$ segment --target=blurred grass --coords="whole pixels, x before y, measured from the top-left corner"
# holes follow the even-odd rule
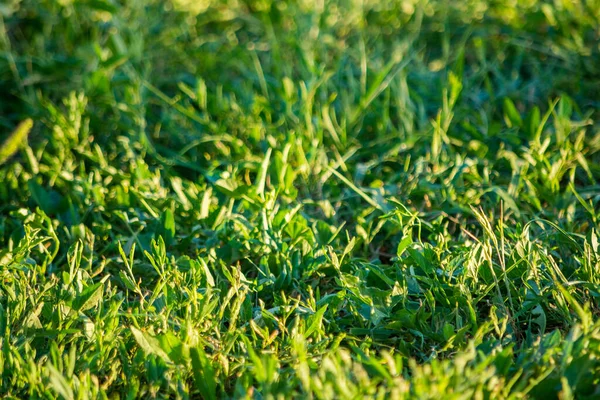
[[[7,144],[0,149],[0,393],[7,398],[360,398],[596,398],[599,388],[599,307],[600,127],[597,116],[600,87],[600,1],[363,1],[11,0],[0,5],[0,140]],[[20,121],[35,121],[26,146],[20,146],[30,124]]]
[[[30,118],[20,123],[15,130],[5,141],[0,147],[0,165],[6,162],[8,158],[15,154],[25,141],[26,141],[27,137],[33,126],[33,122]]]

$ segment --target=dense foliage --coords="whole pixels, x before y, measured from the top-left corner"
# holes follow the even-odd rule
[[[404,399],[598,398],[600,394],[600,131],[600,2],[596,0],[459,0],[323,0],[317,1],[227,0],[7,0],[0,4],[0,133],[0,294],[0,396],[11,398],[381,398]]]

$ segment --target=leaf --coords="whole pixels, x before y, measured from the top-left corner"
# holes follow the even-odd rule
[[[443,327],[443,333],[444,339],[448,341],[449,340],[454,336],[455,332],[455,328],[452,324],[448,323],[445,323]]]
[[[266,153],[258,173],[258,179],[257,177],[256,188],[257,186],[256,193],[263,198],[265,186],[270,157],[273,149],[269,148]]]
[[[449,103],[450,108],[454,107],[462,89],[463,88],[462,83],[460,76],[451,71],[448,77],[448,81],[450,90],[450,94]]]
[[[214,400],[217,398],[216,391],[216,383],[214,370],[203,349],[199,347],[195,347],[190,350],[194,379],[197,388],[204,399],[210,400]]]
[[[140,330],[133,326],[130,327],[130,328],[135,340],[143,351],[147,354],[153,354],[161,358],[166,362],[170,362],[171,361],[168,355],[162,348],[158,340],[152,336]]]
[[[539,144],[541,139],[541,135],[546,124],[549,118],[552,114],[557,104],[560,99],[558,98],[551,103],[549,108],[538,125],[534,137],[534,141]]]
[[[108,13],[113,14],[117,12],[118,10],[117,6],[106,0],[90,0],[88,4],[92,8],[96,10],[108,12]]]
[[[199,262],[202,267],[206,277],[208,287],[213,287],[215,286],[215,282],[213,277],[207,264],[204,260],[200,258]]]
[[[319,329],[322,323],[323,316],[328,307],[328,304],[326,304],[318,310],[312,317],[312,322],[311,324],[304,334],[306,338],[310,337],[310,335]]]
[[[587,308],[581,305],[569,291],[562,286],[559,282],[555,282],[555,285],[564,297],[566,301],[572,308],[575,312],[580,322],[584,332],[587,332],[593,321],[590,313]]]
[[[123,271],[119,271],[119,276],[125,285],[129,290],[134,291],[136,290],[136,286],[135,284],[127,274]]]
[[[516,217],[519,218],[521,215],[520,211],[515,201],[511,195],[505,190],[499,187],[494,187],[489,190],[495,193],[503,200],[504,204],[506,207],[514,212]]]
[[[577,191],[575,187],[572,182],[570,183],[569,184],[569,188],[578,201],[582,206],[590,215],[593,221],[595,219],[596,211],[595,213],[594,207],[593,205],[585,201]]]
[[[0,332],[5,332],[6,327],[7,323],[7,314],[4,308],[0,302]]]
[[[558,108],[557,112],[559,116],[568,119],[572,116],[573,112],[573,103],[570,97],[566,95],[563,94],[560,98],[558,105]]]
[[[545,333],[547,321],[545,312],[540,304],[537,304],[535,308],[531,311],[532,316],[538,316],[532,321],[535,322],[540,328],[540,332]]]
[[[27,182],[27,185],[34,201],[46,214],[54,214],[60,211],[62,198],[60,194],[52,190],[48,191],[38,183],[32,179]]]
[[[412,237],[409,235],[405,235],[402,239],[398,245],[397,250],[397,256],[400,257],[408,247],[409,246],[413,243]]]
[[[183,364],[186,360],[186,351],[183,344],[179,338],[174,334],[170,332],[165,332],[167,333],[157,336],[156,338],[160,345],[160,346],[168,355],[171,360],[178,364]]]
[[[20,146],[22,146],[26,139],[33,126],[33,120],[28,118],[20,123],[10,136],[8,137],[0,147],[0,165],[6,162],[10,157],[16,153]]]
[[[102,281],[88,287],[78,296],[77,296],[73,303],[73,308],[79,311],[84,311],[88,309],[92,308],[98,304],[102,299],[103,289],[103,285]]]
[[[381,211],[385,212],[389,211],[384,203],[384,205],[379,204],[368,195],[361,189],[357,187],[357,186],[345,177],[336,170],[328,166],[328,170],[341,180],[345,184],[356,193],[361,197],[368,203],[375,208],[379,209]]]
[[[525,129],[526,129],[530,139],[536,138],[535,137],[537,130],[541,123],[541,115],[539,107],[535,106],[529,113],[526,119],[525,124]]]
[[[60,371],[53,366],[51,363],[47,364],[47,368],[49,375],[50,384],[55,391],[66,400],[74,400],[74,395],[73,390],[70,385]]]
[[[162,232],[164,236],[164,240],[167,245],[169,245],[172,243],[176,233],[175,221],[173,213],[170,209],[166,209],[161,216]]]
[[[519,113],[511,99],[505,98],[503,103],[503,107],[505,116],[505,120],[508,126],[512,128],[513,127],[521,127],[523,122],[521,117]]]

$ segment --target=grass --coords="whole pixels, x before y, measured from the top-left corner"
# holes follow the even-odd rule
[[[344,398],[443,399],[596,398],[600,395],[600,125],[598,118],[600,83],[600,5],[597,1],[367,0],[360,1],[10,0],[0,5],[0,225],[0,396],[7,398],[122,399],[145,398]]]

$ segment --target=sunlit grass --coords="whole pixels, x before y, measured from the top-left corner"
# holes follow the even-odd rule
[[[600,5],[577,1],[318,1],[282,2],[262,1],[22,0],[0,5],[0,127],[0,331],[0,395],[10,398],[477,398],[596,398],[600,381],[600,326],[597,321],[600,278],[600,133],[597,116],[600,81]]]

